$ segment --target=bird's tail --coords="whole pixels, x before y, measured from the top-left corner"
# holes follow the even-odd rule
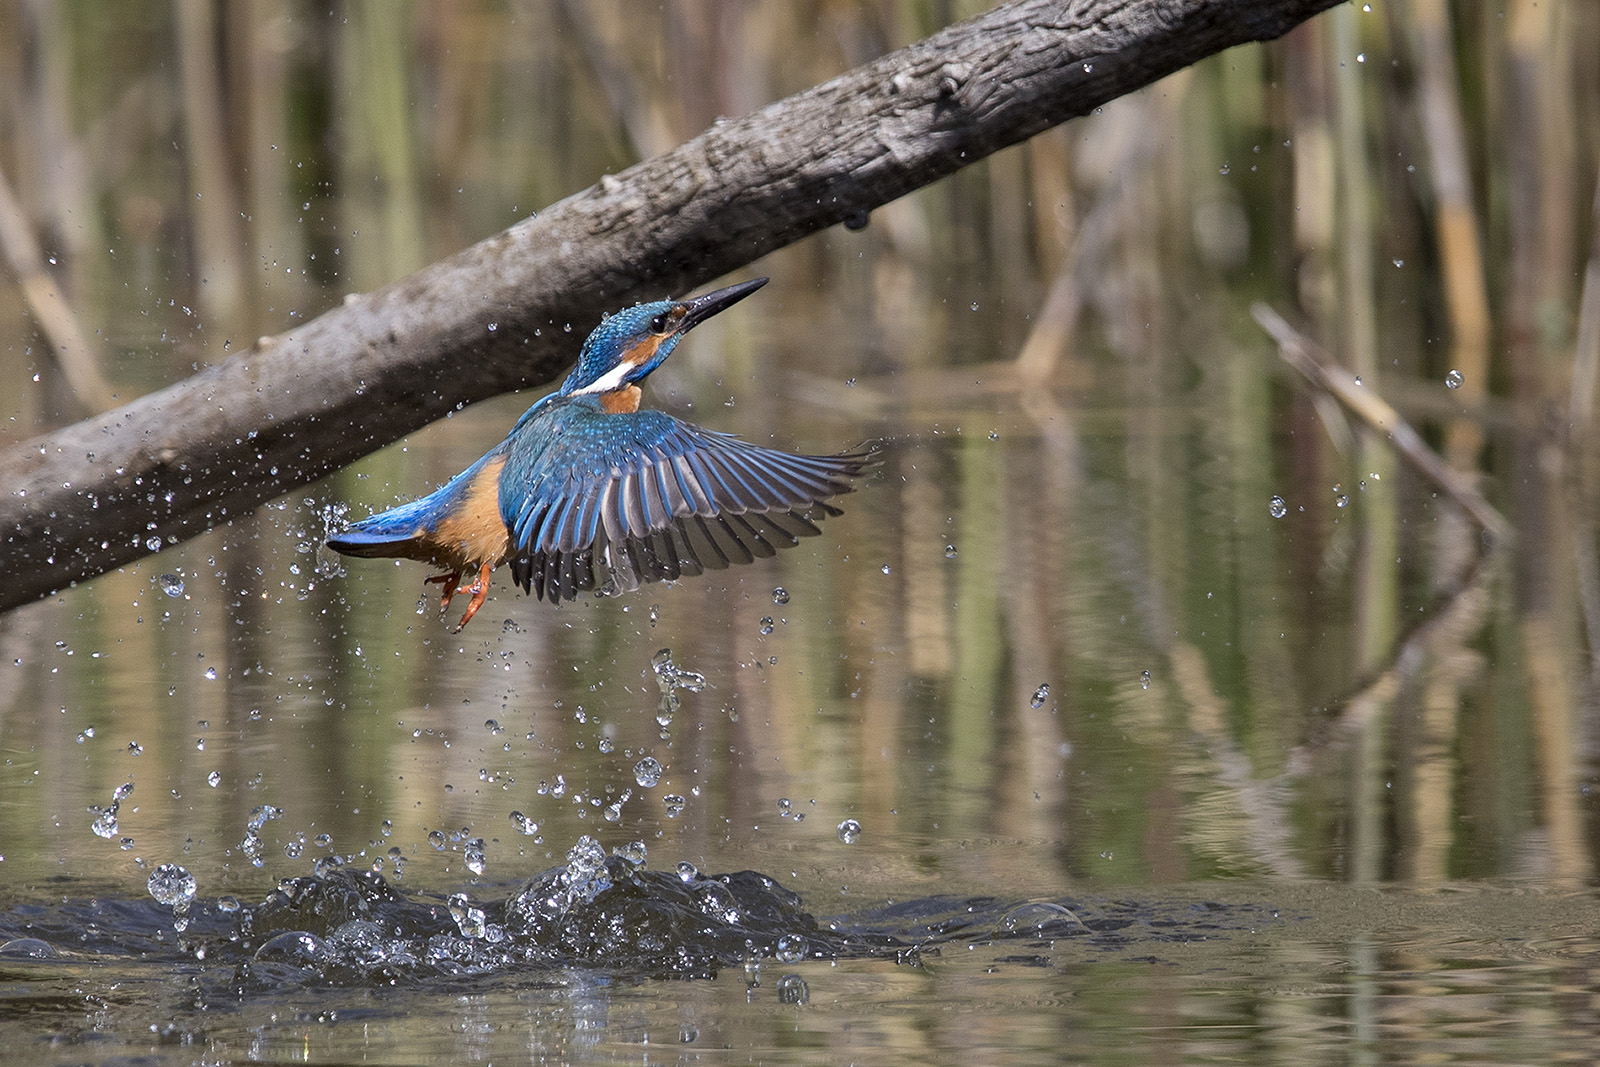
[[[329,536],[327,542],[328,547],[344,555],[362,558],[383,558],[409,555],[406,549],[417,542],[425,526],[430,498],[425,497],[417,501],[359,520],[342,530]]]

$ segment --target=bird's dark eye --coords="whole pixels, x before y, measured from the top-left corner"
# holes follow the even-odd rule
[[[666,332],[668,328],[668,317],[664,314],[658,314],[651,319],[650,324],[650,330],[656,334],[661,334]]]

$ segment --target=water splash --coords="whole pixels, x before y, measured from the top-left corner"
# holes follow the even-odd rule
[[[665,740],[674,715],[680,703],[679,689],[694,693],[702,692],[707,686],[704,674],[678,667],[673,661],[671,650],[665,647],[652,656],[651,664],[661,696],[658,706],[656,720],[661,729],[661,735]]]
[[[117,835],[119,828],[119,811],[121,802],[133,793],[135,784],[129,781],[115,789],[110,804],[104,808],[92,806],[88,809],[95,817],[91,824],[91,830],[96,836],[109,840]]]

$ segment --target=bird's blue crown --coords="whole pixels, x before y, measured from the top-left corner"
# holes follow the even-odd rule
[[[645,377],[665,360],[682,336],[671,317],[683,318],[683,304],[668,300],[637,305],[610,315],[586,339],[574,369],[559,391],[566,394],[608,391],[626,386]]]
[[[609,316],[585,340],[577,364],[558,392],[564,395],[604,394],[632,385],[647,376],[667,358],[685,333],[698,323],[732,305],[766,284],[767,278],[758,278],[684,300],[666,300],[636,305]]]

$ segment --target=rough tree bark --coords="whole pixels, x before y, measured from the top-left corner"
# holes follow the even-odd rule
[[[0,453],[0,611],[147,554],[146,540],[190,537],[338,468],[467,403],[549,380],[571,360],[587,326],[620,303],[682,292],[824,227],[865,218],[869,210],[1227,47],[1275,38],[1337,0],[1017,0],[743,118],[722,121],[681,147],[602,180],[510,229],[373,293],[349,295],[343,305],[159,392]]]

